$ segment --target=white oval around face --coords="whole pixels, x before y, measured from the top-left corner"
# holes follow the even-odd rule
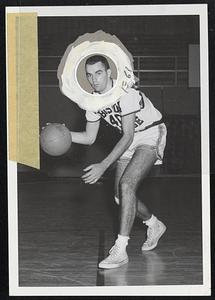
[[[86,75],[89,82],[95,92],[103,94],[112,88],[112,84],[110,76],[111,74],[111,70],[109,69],[106,70],[105,65],[101,62],[97,62],[93,64],[87,64],[86,67]]]
[[[135,82],[135,78],[133,72],[133,67],[131,59],[129,55],[115,43],[100,41],[89,42],[88,40],[79,44],[74,47],[70,45],[68,50],[65,52],[58,69],[59,86],[63,94],[76,103],[83,109],[95,112],[117,102],[118,99],[123,95],[127,94],[128,90]],[[113,71],[113,78],[117,78],[116,80],[112,80],[112,76],[111,71],[113,68],[107,70],[99,64],[96,65],[96,69],[100,65],[99,70],[103,71],[93,78],[97,70],[86,70],[86,62],[87,58],[96,55],[101,55],[109,58],[109,63],[112,61],[116,69],[116,75]],[[88,77],[87,79],[85,71],[89,73]],[[78,72],[82,70],[83,73]],[[81,64],[83,60],[83,65]]]

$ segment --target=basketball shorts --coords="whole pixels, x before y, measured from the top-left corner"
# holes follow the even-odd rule
[[[157,160],[154,165],[162,164],[166,142],[167,131],[166,127],[164,123],[161,124],[157,125],[146,130],[137,132],[134,134],[134,138],[132,143],[129,147],[122,155],[119,159],[131,159],[136,149],[142,148],[142,149],[146,148],[155,149],[157,156]]]

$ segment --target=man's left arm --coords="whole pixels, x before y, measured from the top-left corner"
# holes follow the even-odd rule
[[[109,154],[102,162],[95,164],[93,164],[84,169],[85,173],[82,177],[86,184],[87,183],[92,184],[98,181],[98,180],[103,174],[110,165],[114,162],[126,151],[133,141],[135,124],[135,113],[131,113],[122,117],[122,132],[123,132],[122,136],[111,152]]]

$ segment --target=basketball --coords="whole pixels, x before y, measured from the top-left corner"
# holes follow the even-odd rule
[[[68,128],[63,124],[53,123],[51,123],[42,129],[40,136],[40,144],[43,151],[52,156],[59,156],[65,154],[69,149],[72,143],[72,140],[70,132]]]

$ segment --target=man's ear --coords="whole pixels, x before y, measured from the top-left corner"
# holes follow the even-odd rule
[[[110,68],[108,69],[107,70],[108,77],[112,76],[111,75],[111,69]]]

